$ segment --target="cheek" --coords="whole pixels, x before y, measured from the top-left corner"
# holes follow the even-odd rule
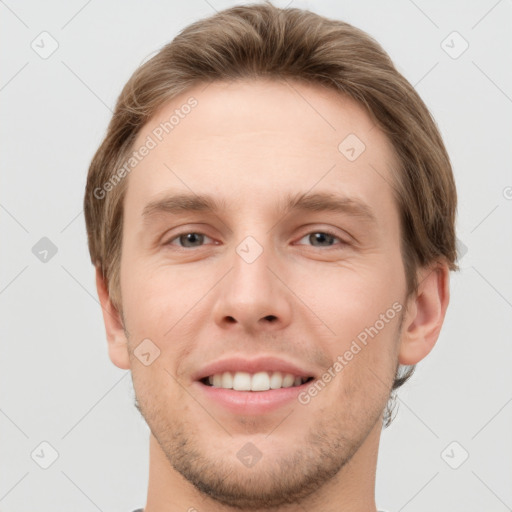
[[[397,306],[393,307],[395,303],[401,304],[404,283],[400,275],[400,270],[395,263],[395,268],[376,263],[367,265],[349,266],[327,269],[323,272],[315,271],[313,280],[305,274],[296,279],[293,289],[307,307],[305,311],[311,318],[321,322],[322,332],[326,334],[326,339],[338,344],[342,347],[377,322],[379,330],[389,331],[389,329],[381,329],[380,316],[387,313],[386,326],[393,324],[392,320],[396,315]],[[302,308],[301,303],[296,303],[297,307]]]
[[[193,329],[195,308],[200,305],[200,300],[204,298],[212,284],[212,277],[211,272],[206,273],[190,269],[185,272],[181,266],[146,265],[141,262],[131,273],[127,265],[126,270],[122,276],[123,306],[126,318],[129,324],[130,336],[134,344],[140,339],[148,338],[152,340],[163,350],[167,344],[172,341],[174,351],[180,351],[178,344],[185,331]]]
[[[323,338],[323,349],[328,353],[332,362],[338,361],[336,383],[332,389],[344,395],[344,399],[350,401],[355,400],[386,401],[396,366],[396,350],[398,346],[399,324],[403,309],[404,280],[400,273],[400,267],[396,262],[392,265],[377,264],[355,268],[341,268],[324,275],[317,273],[314,287],[303,284],[297,293],[322,321],[317,330],[326,334]]]

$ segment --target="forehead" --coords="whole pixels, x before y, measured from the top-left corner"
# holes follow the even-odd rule
[[[310,191],[321,192],[338,192],[373,203],[377,207],[394,208],[392,187],[397,163],[391,143],[359,104],[334,90],[289,80],[281,82],[259,79],[197,85],[165,104],[141,130],[134,145],[135,151],[145,144],[153,146],[130,173],[125,201],[131,216],[141,216],[146,205],[167,192],[184,192],[215,195],[223,202],[238,208],[270,205],[284,196]]]

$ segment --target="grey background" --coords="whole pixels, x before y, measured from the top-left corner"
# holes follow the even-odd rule
[[[133,406],[133,392],[129,372],[117,369],[108,359],[104,329],[87,248],[82,205],[87,167],[105,132],[117,94],[136,67],[189,23],[239,2],[195,0],[187,2],[88,1],[48,2],[6,0],[0,2],[0,56],[1,158],[0,215],[2,242],[0,273],[0,511],[61,510],[125,512],[145,504],[148,469],[148,429]],[[437,120],[452,160],[459,193],[458,237],[461,242],[461,272],[452,276],[452,300],[439,342],[400,394],[398,414],[391,427],[383,431],[378,464],[376,494],[378,507],[391,511],[431,511],[500,512],[512,509],[512,270],[512,179],[510,153],[512,130],[512,4],[510,0],[454,1],[287,1],[275,5],[302,7],[352,23],[373,35],[387,50],[401,72],[413,83]],[[44,60],[31,46],[33,41],[48,50],[52,41],[38,36],[45,30],[59,43],[56,51]],[[48,253],[46,263],[36,257],[45,236],[57,247],[57,254]],[[458,35],[441,44],[455,30],[470,44],[467,50],[455,59],[445,51],[447,43],[456,54],[463,47]],[[44,440],[58,452],[58,458],[47,470],[40,467],[52,455]]]

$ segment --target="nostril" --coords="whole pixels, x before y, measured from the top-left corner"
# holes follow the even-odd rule
[[[272,321],[277,320],[277,317],[273,315],[267,315],[265,318],[270,321]]]

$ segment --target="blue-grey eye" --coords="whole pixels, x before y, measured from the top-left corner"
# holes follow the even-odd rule
[[[299,242],[307,238],[311,245],[315,247],[329,247],[335,244],[335,240],[341,240],[337,237],[328,233],[324,232],[313,232],[304,236]],[[318,245],[315,243],[318,242]]]

